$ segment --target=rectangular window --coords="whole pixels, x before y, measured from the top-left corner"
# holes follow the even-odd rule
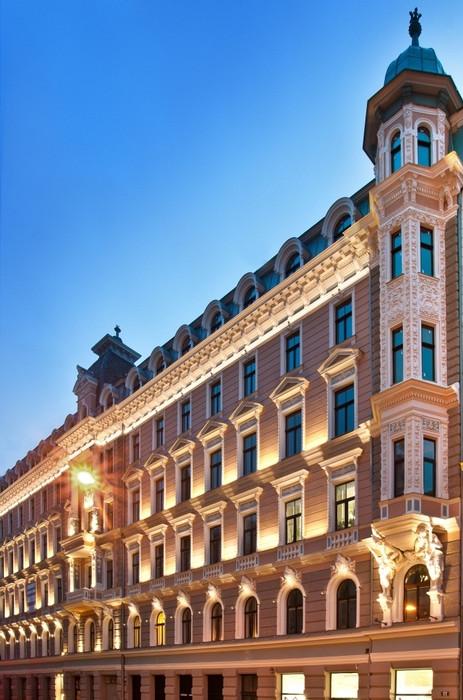
[[[359,677],[358,673],[349,673],[342,672],[338,673],[330,673],[330,700],[357,700],[359,688]]]
[[[430,381],[435,381],[435,329],[430,326],[422,325],[421,330],[421,345],[422,367],[422,379]]]
[[[241,677],[241,700],[257,700],[257,674],[242,674]]]
[[[353,329],[352,322],[352,299],[350,298],[335,307],[335,343],[338,344],[351,337]]]
[[[244,397],[248,396],[256,391],[256,362],[255,357],[243,364],[243,395]]]
[[[251,554],[256,552],[257,546],[257,513],[253,513],[248,515],[243,518],[243,555]]]
[[[243,437],[243,476],[256,472],[257,468],[257,433],[251,433]]]
[[[393,442],[394,466],[394,497],[398,497],[404,495],[404,480],[405,476],[404,469],[404,438]]]
[[[164,510],[164,478],[162,477],[155,480],[155,512],[158,513]]]
[[[8,521],[7,519],[8,525],[8,534],[10,534],[11,535],[13,531],[13,512],[11,511],[9,512],[8,513]]]
[[[43,560],[47,558],[48,554],[48,538],[47,533],[42,533],[40,539],[40,546],[41,560]]]
[[[210,489],[214,489],[221,486],[222,478],[222,453],[220,449],[210,454]]]
[[[285,543],[288,544],[298,541],[302,539],[302,502],[300,498],[285,502]]]
[[[190,430],[191,426],[191,401],[188,399],[181,404],[181,433],[186,432]]]
[[[293,370],[300,366],[300,331],[295,332],[285,338],[285,361],[286,373]]]
[[[139,575],[140,577],[140,554],[138,550],[132,553],[132,584],[138,584],[140,580]]]
[[[154,682],[155,700],[165,700],[165,675],[157,674],[154,677]]]
[[[42,503],[42,513],[46,512],[48,508],[48,495],[46,487],[41,493]]]
[[[114,584],[114,579],[113,570],[114,572],[113,564],[113,560],[110,558],[106,560],[106,588],[108,589],[112,589]]]
[[[281,675],[281,700],[305,700],[305,677],[303,673],[286,673]]]
[[[63,602],[64,598],[63,583],[63,581],[61,577],[56,578],[56,602],[59,603]]]
[[[29,581],[26,586],[26,594],[27,606],[29,611],[34,611],[36,604],[36,585],[34,581]]]
[[[20,570],[21,571],[24,567],[24,549],[22,544],[18,548],[18,570]]]
[[[11,576],[13,574],[14,570],[14,565],[13,567],[14,562],[13,557],[13,552],[12,550],[8,550],[8,574]]]
[[[209,563],[213,564],[217,563],[221,561],[221,525],[217,525],[209,528]]]
[[[156,419],[156,447],[158,448],[164,445],[164,419],[163,417]]]
[[[42,589],[42,607],[48,607],[49,603],[48,588],[48,584],[47,582],[43,582]]]
[[[140,488],[135,488],[130,490],[131,500],[131,522],[134,523],[140,520]]]
[[[433,232],[427,229],[421,228],[420,233],[420,272],[426,275],[434,276],[434,251]]]
[[[391,278],[394,279],[402,274],[402,237],[401,230],[391,235]]]
[[[29,542],[29,566],[31,566],[35,564],[35,539],[31,539]]]
[[[155,546],[154,555],[154,578],[158,579],[164,577],[164,547],[163,542]]]
[[[355,427],[355,412],[354,389],[354,385],[352,384],[335,392],[334,397],[334,436],[336,437],[352,431]]]
[[[18,509],[18,525],[19,529],[22,529],[23,525],[23,514],[24,514],[22,505],[20,505]]]
[[[139,461],[140,457],[140,436],[138,432],[131,436],[131,452],[132,462],[136,462]]]
[[[221,383],[222,382],[218,381],[210,385],[210,416],[215,415],[221,411]]]
[[[349,528],[355,525],[355,481],[351,481],[336,485],[335,490],[336,529],[339,530]]]
[[[33,521],[35,520],[35,497],[33,496],[32,495],[29,504],[30,516],[30,520]]]
[[[4,566],[4,559],[3,555],[0,555],[0,578],[4,578],[5,573]]]
[[[395,700],[424,700],[432,698],[433,686],[433,673],[432,669],[405,669],[395,671]]]
[[[179,700],[192,700],[193,696],[192,691],[192,675],[179,675]]]
[[[392,331],[392,382],[397,383],[403,381],[403,329],[402,326],[393,330]]]
[[[191,497],[191,467],[189,464],[184,466],[180,470],[180,500],[183,501],[189,500]]]
[[[190,570],[191,566],[191,536],[187,535],[180,538],[180,571],[186,571]]]
[[[111,501],[106,501],[104,505],[105,510],[104,514],[105,522],[105,529],[108,530],[112,529],[113,525],[113,502]]]
[[[299,410],[285,416],[285,457],[289,457],[299,453],[302,451],[302,412]]]
[[[434,496],[436,495],[436,441],[428,438],[424,438],[423,443],[423,492],[425,495]]]

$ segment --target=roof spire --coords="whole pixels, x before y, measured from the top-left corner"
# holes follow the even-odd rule
[[[412,39],[412,46],[419,46],[419,37],[421,33],[422,29],[419,19],[423,16],[419,13],[416,7],[415,10],[409,12],[410,16],[409,33]]]

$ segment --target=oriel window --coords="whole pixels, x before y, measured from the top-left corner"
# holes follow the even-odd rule
[[[404,495],[404,485],[405,475],[404,471],[405,457],[405,443],[404,439],[394,441],[393,445],[394,465],[394,497],[398,497]]]
[[[402,273],[402,235],[401,231],[397,231],[391,235],[391,240],[390,238],[391,246],[390,254],[391,258],[391,278],[393,279],[399,277]]]
[[[390,153],[391,159],[391,173],[395,172],[400,168],[402,164],[401,143],[401,137],[400,132],[396,132],[393,137],[391,141],[391,149]]]
[[[421,346],[422,368],[422,378],[429,381],[435,381],[436,377],[435,370],[435,330],[432,326],[422,325],[421,330]]]
[[[418,136],[417,140],[418,152],[418,164],[424,166],[431,166],[432,162],[431,149],[431,136],[429,130],[423,126],[418,127]]]
[[[425,228],[420,228],[420,269],[421,273],[430,276],[434,276],[434,248],[433,231]]]
[[[436,441],[428,438],[424,438],[423,443],[423,492],[425,495],[434,496],[436,495]]]
[[[397,383],[403,381],[403,352],[404,348],[403,343],[403,327],[401,326],[392,330],[392,377],[393,383]]]

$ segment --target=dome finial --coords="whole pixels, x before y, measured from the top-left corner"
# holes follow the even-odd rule
[[[421,33],[422,29],[419,19],[423,16],[419,13],[416,7],[415,10],[409,12],[410,16],[409,33],[412,39],[412,46],[419,46],[419,37]]]

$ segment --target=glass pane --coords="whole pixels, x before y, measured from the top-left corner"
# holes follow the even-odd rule
[[[358,673],[331,673],[331,698],[334,699],[338,698],[341,699],[354,699],[358,698],[358,694],[359,680]]]
[[[396,670],[396,694],[405,693],[403,694],[430,695],[432,694],[433,684],[433,673],[432,669],[408,669],[404,670]]]
[[[282,692],[282,700],[303,700],[305,688],[305,675],[296,673],[291,674],[287,674],[282,674],[281,680]]]

